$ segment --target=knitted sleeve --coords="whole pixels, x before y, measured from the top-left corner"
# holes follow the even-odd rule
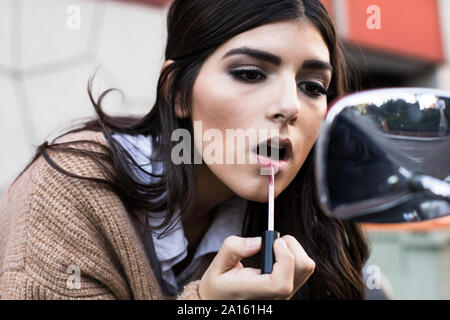
[[[7,269],[2,278],[2,298],[23,299],[108,298],[126,296],[125,284],[121,280],[122,276],[114,266],[117,262],[106,256],[105,252],[113,253],[111,245],[105,237],[99,230],[91,209],[86,207],[82,198],[82,193],[76,191],[87,186],[74,179],[65,179],[53,169],[42,163],[43,159],[38,159],[35,165],[41,168],[35,185],[32,189],[24,198],[18,211],[21,220],[12,225],[18,229],[19,233],[8,235],[18,257],[15,265]],[[24,176],[26,184],[33,183]],[[11,256],[7,255],[7,264]]]
[[[104,185],[66,176],[51,167],[41,156],[9,190],[7,195],[0,203],[0,299],[160,299],[162,296],[143,253],[144,252],[127,214],[119,198]],[[95,166],[83,157],[53,152],[51,157],[67,171],[84,176],[93,176]]]
[[[201,298],[199,294],[199,288],[200,280],[196,280],[196,281],[191,282],[187,285],[184,288],[182,292],[177,298],[179,300],[201,300]]]
[[[199,290],[200,280],[212,262],[216,255],[215,251],[205,255],[204,255],[201,261],[199,266],[192,276],[191,278],[191,282],[186,285],[176,299],[181,300],[202,300],[201,295],[200,297]]]

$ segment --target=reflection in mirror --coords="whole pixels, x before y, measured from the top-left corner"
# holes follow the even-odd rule
[[[322,207],[328,213],[338,218],[366,222],[405,222],[420,221],[444,216],[450,214],[450,185],[447,180],[450,176],[450,93],[429,89],[407,88],[405,89],[380,89],[351,95],[338,101],[328,115],[318,140],[316,156],[316,179]]]
[[[379,132],[375,132],[371,135],[376,142],[381,145],[391,160],[401,165],[407,164],[407,169],[428,174],[444,179],[445,170],[450,162],[448,149],[449,143],[448,137],[449,133],[448,125],[450,121],[450,98],[442,98],[429,94],[418,95],[406,94],[399,94],[399,97],[379,97],[370,101],[378,101],[378,104],[371,102],[346,108],[344,114],[350,114],[349,110],[359,111],[359,113],[352,112],[353,120],[358,123],[363,123],[371,129],[375,126]],[[437,162],[431,167],[430,161]]]
[[[370,137],[355,123],[342,113],[338,118],[330,133],[329,149],[327,155],[327,177],[329,188],[330,200],[332,208],[334,208],[341,204],[349,204],[364,200],[369,200],[375,197],[385,197],[400,192],[400,188],[393,188],[399,185],[398,179],[393,183],[389,183],[395,175],[397,171],[393,164],[389,161],[384,153]]]

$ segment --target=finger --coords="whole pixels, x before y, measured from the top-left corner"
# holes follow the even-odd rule
[[[261,274],[261,270],[258,268],[253,268],[248,267],[240,269],[235,268],[221,275],[222,280],[226,280],[232,293],[232,297],[239,300],[244,299],[275,299],[279,298],[277,294],[274,294],[273,285],[270,278],[271,274]]]
[[[261,237],[251,238],[246,238],[235,236],[231,236],[226,238],[221,248],[214,259],[212,263],[216,272],[223,273],[235,267],[243,258],[252,256],[258,252],[261,248]]]
[[[281,238],[286,242],[288,247],[294,255],[295,261],[295,271],[294,284],[296,291],[304,284],[314,271],[315,267],[315,263],[307,254],[304,249],[298,241],[293,237],[289,235],[286,235]]]
[[[283,295],[287,295],[291,293],[294,287],[295,260],[294,256],[291,251],[287,246],[286,242],[281,238],[274,241],[274,249],[276,262],[275,262],[271,276],[271,280],[273,288],[276,292]]]

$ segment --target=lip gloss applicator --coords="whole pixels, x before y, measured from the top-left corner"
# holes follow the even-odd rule
[[[279,237],[279,232],[274,231],[274,178],[274,168],[275,167],[271,166],[271,171],[269,183],[268,206],[268,230],[265,231],[262,237],[261,267],[261,274],[268,274],[272,273],[273,265],[275,262],[275,257],[273,249],[273,245],[275,240]]]

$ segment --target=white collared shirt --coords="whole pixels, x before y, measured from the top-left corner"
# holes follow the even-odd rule
[[[184,259],[187,255],[188,242],[185,236],[181,221],[178,218],[171,231],[158,238],[162,230],[153,228],[152,233],[153,244],[156,252],[156,255],[161,265],[161,271],[163,280],[167,282],[173,292],[177,292],[184,286],[198,266],[203,256],[209,253],[218,252],[226,238],[231,235],[241,235],[243,221],[248,201],[236,195],[219,205],[215,210],[214,218],[211,225],[201,240],[192,260],[181,273],[176,276],[172,270],[173,266]],[[151,173],[161,173],[163,168],[162,162],[154,161],[150,164],[149,160],[152,148],[150,138],[142,135],[134,136],[116,133],[112,136],[132,155],[134,159],[142,168]],[[149,219],[149,224],[154,227],[160,224],[164,220],[165,212],[153,213]],[[148,175],[143,172],[136,171],[139,177],[147,183],[157,179]],[[175,213],[173,220],[178,216],[178,212]]]

